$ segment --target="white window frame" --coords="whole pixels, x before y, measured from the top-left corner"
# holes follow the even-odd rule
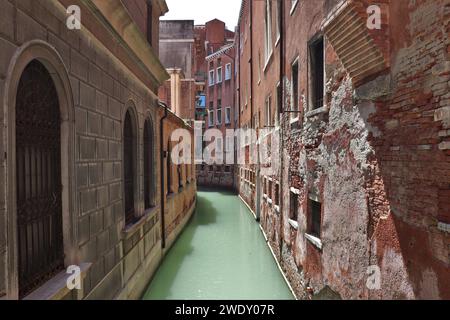
[[[225,148],[227,152],[230,152],[234,150],[234,136],[227,135],[226,138],[226,143]]]
[[[291,106],[290,110],[291,112],[290,123],[298,122],[299,118],[299,114],[300,106],[298,100],[297,103],[297,110],[293,110],[293,103],[292,103],[294,99],[294,91],[293,70],[295,65],[297,65],[297,89],[296,87],[297,93],[297,100],[299,97],[299,80],[300,72],[299,67],[300,69],[299,61],[299,57],[298,57],[292,62],[291,67]],[[297,111],[298,112],[293,112],[293,111]]]
[[[210,127],[214,126],[214,110],[210,110],[209,112],[208,121],[208,126]]]
[[[231,124],[231,107],[226,107],[225,110],[225,124]],[[228,115],[229,113],[229,117]]]
[[[223,79],[222,67],[218,67],[216,70],[216,75],[217,73],[216,79],[216,83],[218,84],[222,83]]]
[[[221,125],[222,123],[222,108],[219,108],[215,111],[217,111],[216,114],[217,118],[216,123],[217,125]],[[220,117],[219,115],[220,113]]]
[[[276,47],[279,43],[281,38],[281,32],[280,28],[281,24],[280,17],[280,12],[282,8],[281,1],[284,1],[282,0],[280,1],[276,1],[276,38],[275,45]]]
[[[232,70],[232,65],[231,63],[227,63],[225,67],[225,81],[230,80],[231,80]]]
[[[281,84],[279,81],[276,86],[276,102],[275,121],[275,127],[278,127],[280,124],[280,115],[279,110],[283,108],[283,105],[280,106],[279,103],[281,99],[281,104],[283,104],[283,94]]]
[[[265,61],[266,59],[265,65],[267,66],[269,60],[272,55],[273,51],[272,42],[272,15],[271,4],[271,0],[266,0],[265,13],[265,39]]]
[[[271,95],[270,95],[266,98],[265,105],[265,123],[266,127],[271,127],[272,125],[271,105]]]
[[[209,85],[210,87],[214,85],[215,84],[214,80],[215,82],[214,70],[210,70],[209,73]]]
[[[291,0],[291,5],[290,14],[291,16],[294,12],[298,4],[299,0]]]

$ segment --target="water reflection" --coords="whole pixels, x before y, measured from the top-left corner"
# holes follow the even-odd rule
[[[200,191],[198,195],[198,202],[196,212],[190,222],[165,258],[144,296],[144,299],[194,299],[293,299],[291,294],[278,269],[259,229],[251,214],[237,196],[231,193],[220,191]]]

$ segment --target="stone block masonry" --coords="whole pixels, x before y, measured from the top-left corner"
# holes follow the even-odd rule
[[[173,238],[180,232],[195,207],[195,186],[178,191],[178,196],[183,199],[176,212],[170,207],[162,214],[161,192],[160,134],[160,122],[165,110],[158,104],[157,87],[169,77],[157,58],[157,40],[150,43],[141,34],[142,21],[135,23],[122,3],[115,1],[102,3],[93,11],[81,1],[68,1],[72,4],[79,5],[83,14],[83,29],[69,31],[66,26],[66,1],[22,1],[8,0],[0,2],[0,101],[9,101],[3,108],[0,118],[5,125],[0,130],[0,152],[9,156],[0,160],[0,235],[16,234],[13,221],[16,217],[13,189],[14,173],[18,168],[10,156],[15,140],[9,128],[13,123],[11,112],[15,107],[11,98],[16,95],[12,90],[21,76],[20,64],[27,59],[40,60],[52,75],[61,101],[68,101],[60,108],[69,107],[62,117],[68,127],[60,126],[65,144],[61,158],[63,193],[63,206],[67,204],[63,213],[64,252],[66,257],[65,266],[87,263],[88,267],[83,274],[83,289],[81,295],[63,294],[65,288],[58,288],[49,297],[96,299],[139,298],[167,248],[162,247],[162,237]],[[15,251],[17,244],[14,237],[0,237],[0,297],[19,298],[21,283],[16,282],[18,271]],[[128,173],[124,169],[124,119],[127,111],[133,114],[134,162],[133,166],[135,222],[131,225],[125,223],[125,178]],[[115,9],[124,13],[122,22],[128,25],[127,34],[115,25],[107,7],[118,4]],[[154,5],[153,17],[149,21],[158,29],[158,17],[166,10],[164,1],[158,1],[158,6]],[[143,136],[145,120],[151,123],[151,150],[145,149]],[[144,151],[153,155],[150,161],[152,176],[148,180],[144,175]],[[33,298],[43,297],[38,294],[54,287],[51,279],[34,290]],[[167,232],[162,233],[162,220],[165,215],[175,217]],[[187,126],[182,120],[174,116],[167,120],[174,129]],[[146,208],[144,190],[151,192],[151,207]],[[95,15],[101,15],[112,24],[106,28]],[[145,181],[150,181],[151,187],[144,188]],[[195,178],[195,168],[190,171]],[[135,38],[127,37],[131,33]]]

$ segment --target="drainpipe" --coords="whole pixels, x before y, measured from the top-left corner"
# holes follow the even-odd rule
[[[283,227],[284,199],[282,190],[284,185],[283,181],[284,171],[284,158],[282,153],[284,149],[284,110],[284,104],[285,100],[284,98],[285,86],[283,77],[284,73],[285,65],[285,46],[284,48],[285,43],[284,38],[285,26],[284,15],[285,5],[284,0],[278,0],[281,1],[280,20],[280,75],[279,73],[281,92],[281,105],[280,126],[280,168],[281,172],[280,179],[279,197],[280,205],[280,229],[279,256],[280,266],[283,259],[282,252],[282,246],[284,238]]]
[[[165,198],[164,200],[165,194],[164,189],[165,185],[164,180],[165,182],[164,175],[164,154],[165,156],[164,147],[164,121],[168,116],[168,107],[164,102],[158,101],[159,105],[164,108],[164,116],[160,120],[160,156],[161,174],[162,172],[160,184],[161,188],[160,192],[161,214],[161,246],[163,250],[166,246],[165,239]]]

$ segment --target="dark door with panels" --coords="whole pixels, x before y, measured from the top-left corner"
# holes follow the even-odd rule
[[[57,92],[51,76],[43,64],[35,60],[26,67],[20,80],[16,100],[16,176],[17,198],[17,217],[19,296],[23,297],[35,289],[64,268],[63,232],[62,221],[62,204],[60,112]]]

